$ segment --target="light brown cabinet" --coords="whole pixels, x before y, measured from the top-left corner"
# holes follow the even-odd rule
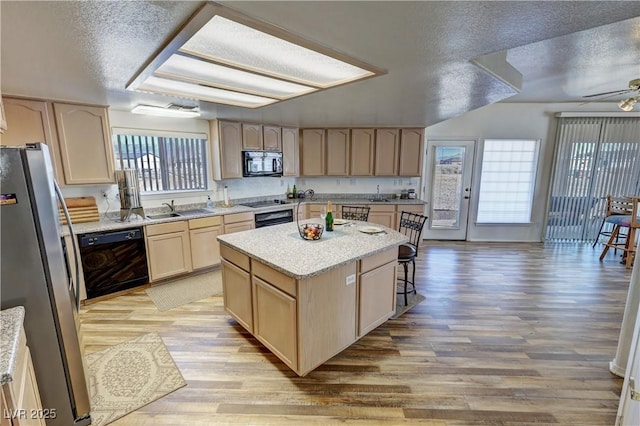
[[[358,284],[358,337],[363,336],[384,322],[395,312],[396,290],[395,282],[397,259],[397,249],[394,248],[370,257],[360,261],[360,272]]]
[[[369,205],[370,209],[368,220],[370,222],[382,225],[393,229],[395,224],[395,205],[382,205],[376,204],[374,205]]]
[[[243,173],[242,164],[242,132],[241,123],[221,120],[210,120],[210,129],[211,165],[214,180],[237,178],[242,178]]]
[[[277,126],[264,125],[262,126],[263,138],[263,149],[266,151],[273,151],[282,152],[282,128]]]
[[[283,176],[299,176],[299,129],[295,128],[283,127],[281,135],[283,159]]]
[[[188,221],[178,221],[145,226],[146,240],[147,258],[149,270],[150,282],[190,272],[192,271],[191,250],[189,239]]]
[[[2,145],[23,145],[27,143],[42,142],[48,145],[51,154],[55,174],[59,182],[66,185],[83,184],[110,184],[115,182],[114,169],[114,155],[106,107],[89,105],[54,102],[44,100],[13,98],[4,98],[8,129],[2,136]]]
[[[352,129],[351,132],[350,159],[350,176],[372,176],[374,173],[375,136],[375,129]]]
[[[400,142],[398,175],[413,177],[421,175],[423,157],[424,157],[423,149],[424,131],[422,128],[417,129],[401,128]]]
[[[326,176],[349,176],[350,154],[350,129],[328,129],[326,137]]]
[[[25,330],[21,329],[15,363],[14,375],[12,381],[2,386],[2,413],[3,425],[36,426],[45,426],[44,414],[52,409],[43,410],[29,348],[27,345]],[[11,417],[11,413],[16,413],[12,416]]]
[[[258,124],[241,123],[242,131],[242,146],[243,150],[263,150],[263,139],[262,126]]]
[[[64,177],[57,140],[55,125],[55,121],[52,104],[45,101],[14,98],[3,98],[4,104],[6,120],[8,125],[7,129],[0,137],[0,144],[7,146],[20,146],[29,143],[42,142],[48,145],[56,178],[59,182],[64,184]]]
[[[106,107],[62,103],[54,102],[53,106],[56,122],[58,140],[66,184],[110,184],[115,182],[114,169],[114,150],[111,138],[107,111]]]
[[[302,140],[300,144],[301,172],[301,176],[325,176],[325,129],[302,129]]]
[[[192,219],[188,221],[192,268],[194,270],[211,267],[220,264],[220,247],[216,237],[222,234],[222,221],[220,216],[209,217]]]
[[[398,172],[399,137],[400,135],[399,129],[376,129],[375,144],[375,153],[374,174],[377,176],[396,176]]]
[[[246,212],[242,213],[238,213],[225,215],[223,216],[224,230],[224,234],[227,234],[253,229],[255,228],[255,222],[254,213],[250,212]]]

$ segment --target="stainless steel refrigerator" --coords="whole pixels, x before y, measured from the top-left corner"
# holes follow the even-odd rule
[[[0,147],[0,308],[5,309],[20,305],[25,307],[25,328],[43,408],[56,410],[56,419],[46,419],[47,426],[82,426],[91,424],[89,397],[84,366],[78,333],[78,317],[79,299],[74,288],[72,278],[75,268],[69,262],[64,250],[58,210],[58,198],[64,203],[54,178],[48,147],[43,144],[30,144],[25,147]]]

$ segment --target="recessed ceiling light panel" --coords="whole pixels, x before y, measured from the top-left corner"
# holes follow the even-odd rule
[[[250,108],[255,108],[362,79],[384,74],[385,71],[287,32],[281,28],[256,20],[231,9],[212,2],[206,2],[185,24],[179,32],[147,64],[127,85],[128,89]]]
[[[182,79],[215,87],[241,91],[253,94],[284,99],[308,93],[317,90],[316,88],[305,86],[260,75],[253,73],[211,63],[180,55],[174,54],[156,71],[155,75],[178,79]]]
[[[310,49],[276,37],[266,33],[220,16],[215,16],[185,43],[180,51],[236,66],[320,87],[329,87],[373,75],[371,71],[366,70]]]
[[[277,99],[274,99],[220,89],[213,88],[185,82],[171,80],[152,76],[145,80],[146,81],[137,88],[142,91],[207,101],[251,108],[259,107],[277,102]]]

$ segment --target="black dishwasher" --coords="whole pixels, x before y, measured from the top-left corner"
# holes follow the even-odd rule
[[[78,235],[81,256],[87,297],[89,299],[136,287],[148,283],[148,271],[144,237],[142,228],[133,228],[123,230],[104,232],[98,232]]]

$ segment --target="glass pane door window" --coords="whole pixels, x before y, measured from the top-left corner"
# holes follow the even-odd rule
[[[423,236],[427,239],[465,240],[468,221],[469,201],[471,180],[473,167],[475,141],[428,141],[427,160],[427,177],[430,181],[426,182],[425,187],[429,193],[425,195],[429,203],[428,221]]]

